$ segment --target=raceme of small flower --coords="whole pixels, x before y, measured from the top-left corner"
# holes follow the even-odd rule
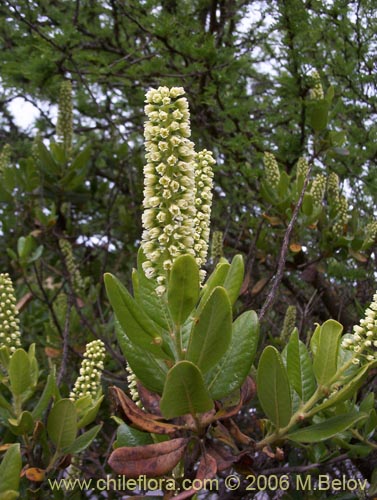
[[[344,228],[348,221],[348,203],[346,197],[342,195],[338,199],[336,206],[337,213],[336,220],[333,226],[333,231],[336,236],[341,236],[344,232]]]
[[[353,333],[351,337],[345,338],[342,342],[343,347],[354,352],[355,356],[353,360],[353,364],[360,364],[362,359],[369,361],[377,360],[377,293],[374,293],[373,300],[368,308],[366,309],[364,318],[360,320],[360,324],[353,327]]]
[[[0,174],[9,166],[11,153],[11,149],[9,145],[10,144],[5,144],[0,154]]]
[[[339,200],[339,179],[338,175],[334,172],[331,172],[328,177],[327,180],[327,197],[330,202],[335,203]]]
[[[376,240],[377,234],[377,220],[370,222],[365,228],[364,232],[366,236],[364,245],[367,245],[372,243]]]
[[[213,262],[217,261],[218,260],[222,257],[223,257],[223,232],[221,231],[214,231],[212,235],[211,248],[211,258]]]
[[[300,157],[297,162],[296,171],[296,176],[297,180],[301,178],[303,181],[306,177],[309,169],[309,165],[308,162],[305,158],[301,157]]]
[[[321,205],[324,197],[326,186],[326,177],[322,174],[318,174],[314,177],[310,191],[310,193],[312,196],[314,204],[318,206]]]
[[[138,405],[136,406],[142,407],[142,403],[137,389],[137,380],[136,376],[131,367],[130,367],[127,362],[126,369],[127,373],[128,373],[127,377],[128,387],[132,400]]]
[[[71,244],[67,239],[61,238],[63,239],[59,239],[59,246],[63,254],[65,260],[65,264],[68,272],[71,278],[73,287],[76,293],[80,293],[84,287],[84,283],[80,273],[75,263]]]
[[[280,179],[280,172],[277,161],[276,162],[275,156],[271,153],[265,151],[263,160],[265,168],[266,177],[266,181],[267,185],[271,187],[272,189],[276,189],[279,183]]]
[[[11,353],[21,346],[18,312],[15,304],[16,300],[14,289],[11,279],[8,273],[2,273],[0,276],[0,346],[7,346]]]
[[[313,70],[311,74],[311,77],[313,81],[313,85],[311,89],[310,90],[310,98],[314,100],[320,100],[324,99],[324,93],[319,74],[317,70]]]
[[[148,118],[144,132],[147,163],[144,168],[144,194],[142,223],[144,228],[141,245],[147,260],[142,265],[147,278],[155,278],[157,282],[156,292],[161,295],[165,292],[167,275],[172,267],[174,259],[180,255],[191,254],[202,264],[204,255],[207,250],[201,239],[208,238],[207,226],[210,212],[212,175],[210,171],[214,161],[210,153],[205,150],[199,154],[195,154],[194,145],[189,139],[191,134],[190,125],[190,118],[187,99],[183,96],[185,92],[182,87],[161,87],[147,91],[145,111]],[[198,213],[205,213],[205,220],[198,223]],[[197,189],[201,189],[201,200],[198,204]]]
[[[59,101],[58,118],[56,129],[57,134],[60,140],[63,144],[66,154],[69,154],[72,146],[73,126],[73,118],[72,95],[72,87],[71,82],[67,80],[62,83],[60,89]]]
[[[195,221],[194,248],[196,255],[196,260],[199,267],[203,266],[206,263],[209,245],[210,223],[212,200],[213,176],[214,176],[212,167],[215,163],[211,151],[203,150],[197,154],[195,158],[196,166],[195,173],[196,195],[195,202],[196,212]],[[200,275],[202,281],[205,276],[205,270],[201,269]]]
[[[91,396],[94,401],[101,394],[101,377],[104,366],[105,350],[104,343],[100,340],[94,340],[86,345],[86,348],[78,377],[70,394],[70,400],[76,400],[87,395]]]
[[[284,340],[288,339],[289,337],[296,325],[297,314],[297,310],[295,306],[291,305],[289,305],[286,311],[285,317],[284,318],[283,327],[280,336],[281,339]]]

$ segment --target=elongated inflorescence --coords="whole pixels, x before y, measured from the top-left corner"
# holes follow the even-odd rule
[[[78,377],[70,394],[70,399],[75,400],[87,395],[91,396],[94,401],[97,398],[101,392],[101,377],[104,366],[105,348],[104,343],[100,340],[94,340],[86,345],[86,348]]]
[[[2,273],[0,276],[0,346],[7,346],[12,353],[18,348],[21,347],[19,322],[18,313],[16,306],[16,297],[11,279],[8,273]]]
[[[266,182],[272,189],[276,189],[279,184],[280,178],[280,171],[275,156],[271,153],[265,151],[263,160],[264,162],[266,177]]]
[[[148,120],[145,125],[146,164],[144,170],[144,194],[142,223],[144,228],[141,245],[146,258],[142,268],[148,278],[154,278],[157,282],[156,292],[161,295],[165,292],[168,273],[171,269],[175,258],[184,254],[192,254],[197,260],[199,266],[205,262],[208,246],[210,207],[212,199],[212,166],[214,162],[211,153],[205,150],[198,154],[195,153],[194,144],[189,139],[191,133],[188,103],[182,87],[160,87],[147,92],[145,110]]]
[[[356,355],[353,361],[355,364],[359,364],[362,359],[369,361],[377,360],[377,293],[374,293],[373,300],[365,312],[365,317],[361,319],[359,325],[355,325],[353,328],[353,333],[351,337],[348,337],[343,340],[342,345],[345,348],[352,350]]]

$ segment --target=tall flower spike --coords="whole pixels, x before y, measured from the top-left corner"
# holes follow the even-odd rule
[[[127,373],[128,373],[127,377],[128,387],[132,400],[141,408],[142,407],[142,403],[137,389],[137,378],[131,367],[130,367],[127,362],[126,369]]]
[[[147,92],[145,111],[148,117],[145,127],[146,164],[144,170],[144,194],[142,223],[144,228],[141,245],[147,260],[142,264],[146,276],[157,280],[156,292],[161,295],[165,292],[167,275],[171,268],[174,260],[177,256],[188,253],[195,256],[194,244],[195,226],[195,159],[194,144],[187,138],[191,136],[187,98],[182,97],[185,89],[179,87],[160,87]]]
[[[318,206],[322,204],[323,198],[325,193],[326,185],[326,177],[322,174],[317,174],[313,180],[311,188],[310,193],[312,196],[314,204]]]
[[[377,237],[377,220],[375,220],[366,225],[364,232],[366,236],[363,244],[363,248],[365,248],[374,243]]]
[[[196,194],[195,204],[196,210],[195,223],[194,248],[196,256],[196,260],[199,267],[205,264],[207,259],[210,228],[211,205],[212,205],[213,172],[212,167],[215,163],[211,152],[205,149],[196,155],[196,167],[195,172]],[[205,271],[201,270],[200,275],[202,282],[205,276]]]
[[[319,74],[317,70],[313,70],[311,74],[311,77],[313,81],[313,85],[311,89],[310,90],[310,98],[314,100],[323,100],[324,98],[324,93]]]
[[[302,157],[300,157],[297,162],[296,171],[296,178],[297,180],[302,179],[302,181],[306,178],[309,168],[309,167],[308,163],[306,159]]]
[[[86,348],[78,377],[70,394],[70,400],[76,400],[87,395],[91,396],[93,400],[96,400],[99,396],[101,392],[101,377],[104,366],[105,348],[104,343],[100,340],[94,340],[86,345]]]
[[[339,179],[338,175],[334,172],[331,172],[328,177],[327,182],[327,196],[330,202],[335,203],[339,202]]]
[[[71,244],[67,239],[61,238],[63,239],[59,239],[59,246],[63,254],[65,260],[65,264],[68,272],[71,278],[73,287],[76,293],[80,293],[83,289],[85,285],[80,272],[75,263]]]
[[[287,307],[286,313],[284,318],[283,327],[280,336],[281,339],[284,340],[288,339],[288,338],[292,332],[296,325],[297,310],[295,306],[291,305]]]
[[[359,325],[355,325],[353,328],[353,333],[351,337],[343,340],[342,347],[352,351],[356,354],[353,360],[354,364],[360,364],[361,360],[373,361],[373,360],[377,359],[377,293],[374,293],[373,300],[365,312],[365,317],[361,319]]]
[[[2,273],[0,276],[0,346],[7,346],[11,353],[21,346],[18,313],[15,303],[16,303],[16,298],[12,282],[8,273]]]
[[[67,155],[69,155],[72,146],[73,126],[73,119],[72,96],[72,87],[71,82],[67,80],[62,83],[60,89],[59,102],[58,119],[56,129],[56,131],[60,141],[63,143],[64,149]]]
[[[277,161],[276,162],[275,156],[271,153],[265,151],[263,160],[264,162],[266,177],[266,182],[272,189],[276,189],[279,183],[280,179],[280,172]]]
[[[10,144],[5,144],[0,154],[0,175],[9,165],[10,161],[11,149],[9,145]]]
[[[223,232],[219,231],[214,231],[212,235],[211,250],[211,259],[214,263],[215,262],[220,259],[223,255]]]
[[[348,205],[347,200],[344,196],[340,196],[336,205],[337,214],[335,222],[333,226],[333,232],[336,236],[340,236],[344,233],[344,229],[348,221]]]

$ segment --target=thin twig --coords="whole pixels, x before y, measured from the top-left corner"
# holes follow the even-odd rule
[[[273,303],[276,297],[277,290],[283,277],[290,238],[299,213],[300,208],[301,208],[306,190],[309,180],[313,163],[311,163],[308,170],[298,201],[296,205],[284,236],[278,263],[277,271],[273,279],[273,282],[267,297],[263,305],[259,314],[259,322],[263,319],[266,313],[266,312]]]

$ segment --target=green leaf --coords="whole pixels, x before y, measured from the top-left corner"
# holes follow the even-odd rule
[[[150,433],[140,431],[127,425],[128,424],[123,423],[118,427],[117,432],[117,437],[114,443],[114,448],[123,447],[125,446],[130,447],[145,445],[155,443]]]
[[[43,143],[42,141],[37,141],[37,152],[40,166],[44,173],[50,178],[59,175],[60,171],[60,167],[54,160],[52,156],[49,151]]]
[[[11,404],[7,401],[1,393],[0,394],[0,408],[3,408],[7,410],[8,412],[13,413],[13,409]]]
[[[299,396],[302,401],[307,401],[313,394],[316,388],[316,383],[310,357],[305,345],[300,341],[297,328],[294,328],[287,346],[287,372],[290,383]]]
[[[187,359],[196,364],[203,373],[207,371],[220,360],[225,353],[231,341],[232,325],[232,314],[231,305],[227,293],[223,287],[216,287],[211,296],[205,305],[200,315],[194,319],[194,325],[191,333],[187,350]]]
[[[162,413],[165,418],[172,418],[187,414],[193,415],[208,411],[213,408],[213,402],[208,393],[201,373],[197,366],[188,361],[180,361],[169,370],[160,404],[160,408]]]
[[[343,385],[343,387],[321,404],[316,406],[314,409],[316,413],[323,410],[335,405],[339,404],[351,398],[357,391],[362,384],[370,369],[377,366],[377,361],[370,363],[363,366],[357,373],[352,376],[348,382]]]
[[[228,262],[220,261],[216,266],[214,270],[204,285],[201,292],[201,300],[197,310],[198,314],[200,313],[213,291],[217,286],[223,286],[225,280],[230,268],[230,264]]]
[[[200,287],[199,270],[198,266],[193,256],[189,255],[183,255],[174,260],[169,279],[168,288],[168,304],[170,312],[174,322],[177,326],[181,326],[188,317],[194,308],[198,300]]]
[[[94,440],[102,427],[102,424],[99,424],[81,435],[69,446],[63,449],[64,453],[69,454],[76,454],[81,452],[87,448]]]
[[[314,356],[315,356],[318,348],[320,331],[321,330],[321,326],[317,323],[316,325],[317,325],[315,330],[312,335],[310,341],[310,349],[313,355]]]
[[[339,433],[343,432],[361,420],[367,418],[367,414],[355,412],[345,414],[330,418],[321,423],[312,425],[308,427],[291,433],[286,436],[287,439],[297,442],[306,443],[314,443],[328,439]]]
[[[75,440],[77,433],[77,412],[74,403],[68,399],[61,399],[54,405],[49,414],[47,422],[47,430],[50,437],[57,449],[61,450],[72,445]]]
[[[206,375],[206,383],[212,399],[221,399],[240,387],[248,374],[255,357],[257,349],[259,337],[259,327],[257,315],[254,311],[246,311],[236,319],[232,326],[232,336],[231,343],[225,354],[210,372]]]
[[[14,435],[19,435],[27,434],[31,433],[34,427],[34,420],[31,413],[27,411],[23,411],[18,417],[17,419],[13,418],[9,418],[8,421],[10,425],[10,429]]]
[[[55,391],[56,386],[56,382],[54,373],[50,373],[47,378],[46,384],[44,388],[43,392],[37,404],[33,410],[32,415],[34,419],[40,419],[43,413],[47,408],[52,397]]]
[[[302,207],[302,211],[305,216],[309,217],[312,215],[314,206],[313,202],[313,198],[311,194],[309,193],[305,193],[303,200]]]
[[[263,410],[267,416],[274,424],[278,428],[282,428],[286,426],[290,420],[292,412],[291,393],[287,372],[285,368],[280,355],[276,348],[268,345],[264,350],[260,358],[257,374],[257,379],[258,397]]]
[[[81,170],[86,167],[90,159],[91,153],[91,145],[88,145],[80,152],[72,162],[70,169],[74,170],[72,171],[77,171]]]
[[[162,339],[161,334],[151,320],[145,314],[126,289],[119,281],[116,277],[106,272],[104,278],[106,289],[108,296],[117,318],[121,326],[131,341],[138,346],[150,352],[156,356],[165,359],[170,357],[161,348]]]
[[[324,130],[327,127],[328,121],[329,104],[326,100],[322,100],[314,101],[308,101],[308,111],[307,115],[310,126],[317,132]]]
[[[118,323],[116,323],[116,336],[123,354],[136,376],[142,383],[145,387],[153,392],[160,394],[162,393],[168,369],[165,364],[156,358],[150,353],[132,343]]]
[[[231,306],[235,303],[239,295],[240,290],[243,282],[244,274],[244,263],[242,255],[239,254],[234,256],[232,260],[231,265],[225,279],[223,287],[225,288],[228,294],[230,300]]]
[[[18,396],[22,394],[28,390],[32,381],[31,378],[31,369],[29,357],[27,353],[22,349],[17,349],[13,354],[10,359],[8,371],[10,381],[10,385],[13,395]]]
[[[137,268],[138,266],[137,275],[137,286],[135,286],[136,277],[133,274],[134,294],[136,300],[143,310],[148,316],[151,319],[164,330],[169,331],[169,312],[166,303],[156,294],[155,289],[157,285],[155,281],[146,277],[142,267],[142,264],[146,259],[140,246],[138,253],[137,262],[138,260]]]
[[[79,412],[78,417],[78,421],[77,425],[78,429],[79,429],[88,425],[94,421],[97,415],[104,397],[105,396],[102,396],[95,401],[84,411],[82,415]]]
[[[343,328],[341,324],[334,320],[329,319],[321,327],[318,335],[318,347],[313,360],[313,369],[316,377],[319,384],[325,385],[329,383],[337,371],[337,362],[340,338]]]
[[[11,490],[18,492],[20,476],[22,464],[20,449],[20,444],[16,443],[11,445],[8,449],[4,456],[0,465],[0,475],[1,479],[0,484],[0,498],[6,498],[5,494]],[[15,495],[13,498],[17,498]]]

